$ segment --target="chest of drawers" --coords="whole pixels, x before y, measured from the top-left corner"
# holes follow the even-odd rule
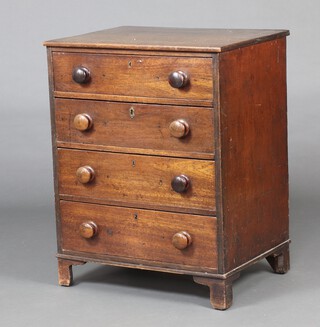
[[[286,273],[289,268],[287,136],[286,110],[286,30],[233,30],[121,27],[88,34],[45,42],[48,53],[58,248],[59,285],[69,286],[72,281],[72,266],[89,262],[191,275],[197,283],[209,286],[211,305],[217,309],[226,309],[232,304],[232,282],[242,270],[266,257],[275,273]]]

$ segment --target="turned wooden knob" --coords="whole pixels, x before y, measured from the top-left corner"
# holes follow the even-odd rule
[[[172,122],[169,127],[170,133],[173,137],[180,138],[184,137],[185,136],[189,133],[190,128],[188,123],[182,119],[180,119]]]
[[[83,131],[89,130],[92,126],[92,122],[93,123],[92,119],[88,114],[82,113],[84,114],[79,114],[75,116],[73,123],[76,130]]]
[[[91,221],[87,221],[89,222],[85,222],[80,225],[79,230],[80,236],[87,239],[91,238],[97,234],[98,229],[97,225],[93,222]]]
[[[188,74],[182,71],[175,71],[171,73],[170,73],[168,77],[169,84],[173,87],[176,88],[182,88],[188,84],[189,80]]]
[[[172,238],[172,243],[174,247],[180,250],[187,248],[192,242],[192,238],[191,238],[190,234],[184,231],[183,231],[176,233]]]
[[[85,184],[90,182],[94,179],[95,175],[95,173],[92,167],[88,166],[85,166],[78,168],[76,174],[77,178],[80,183]]]
[[[172,180],[171,184],[172,188],[175,192],[180,193],[186,192],[190,185],[190,181],[188,177],[184,175],[178,175],[180,176],[175,176]]]
[[[91,77],[90,75],[90,71],[85,67],[80,66],[75,68],[74,68],[72,73],[72,77],[75,82],[81,84],[85,84],[89,82]]]

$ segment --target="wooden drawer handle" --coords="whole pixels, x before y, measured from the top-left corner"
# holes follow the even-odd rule
[[[85,84],[89,82],[91,78],[90,71],[85,67],[80,66],[75,68],[74,68],[72,73],[72,77],[75,82],[79,84]]]
[[[97,225],[92,221],[87,221],[89,222],[84,222],[80,225],[79,230],[80,236],[87,239],[94,237],[97,233],[98,229]]]
[[[175,176],[172,180],[171,185],[173,190],[178,193],[182,193],[187,191],[190,185],[190,180],[187,176],[183,175],[178,175],[180,176]]]
[[[95,173],[92,167],[88,166],[85,166],[78,168],[76,172],[76,176],[79,182],[83,184],[86,184],[92,181],[95,177]]]
[[[172,122],[169,127],[170,133],[173,137],[180,138],[184,137],[188,134],[190,129],[189,125],[186,121],[182,119],[179,119]]]
[[[186,86],[189,82],[189,79],[188,74],[182,71],[175,71],[171,73],[170,73],[168,77],[169,84],[173,87],[176,88],[182,88]]]
[[[84,131],[88,130],[92,127],[93,123],[93,121],[91,117],[87,114],[86,113],[82,113],[75,116],[73,123],[75,128],[76,129],[80,131]]]
[[[186,248],[191,245],[192,241],[192,238],[190,234],[184,231],[183,231],[176,233],[172,238],[172,243],[174,247],[180,250],[182,250]]]

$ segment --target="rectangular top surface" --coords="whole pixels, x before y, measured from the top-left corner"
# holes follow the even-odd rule
[[[85,48],[117,49],[140,50],[167,51],[217,52],[221,52],[230,50],[289,35],[289,30],[244,29],[207,29],[150,27],[121,26],[116,28],[108,29],[91,33],[70,37],[47,41],[43,45],[52,47]]]

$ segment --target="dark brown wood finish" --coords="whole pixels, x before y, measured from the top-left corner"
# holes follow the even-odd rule
[[[226,310],[232,305],[233,297],[232,282],[241,275],[237,273],[225,279],[221,279],[209,278],[194,276],[193,278],[196,283],[203,285],[208,286],[210,291],[210,301],[213,308],[220,310]]]
[[[149,105],[81,100],[55,99],[55,120],[58,146],[71,147],[80,147],[89,145],[100,146],[100,150],[123,152],[135,152],[146,153],[151,149],[154,154],[177,156],[213,159],[214,150],[211,135],[213,134],[212,109],[200,107],[187,107],[171,106]],[[172,136],[171,124],[179,119],[188,124],[188,133],[183,137],[176,137]],[[74,122],[75,117],[84,114],[90,116],[92,121],[92,127],[84,131],[79,131]],[[86,118],[84,117],[82,126],[87,127]]]
[[[52,53],[51,48],[47,48],[48,77],[49,90],[50,108],[51,135],[52,147],[53,174],[54,190],[55,215],[56,221],[57,248],[58,252],[61,250],[61,244],[59,234],[60,236],[60,213],[59,196],[58,173],[57,150],[57,142],[55,120],[55,111],[53,91],[54,90],[53,83],[53,72]]]
[[[61,201],[61,210],[62,228],[61,232],[62,246],[62,251],[73,252],[84,252],[93,255],[97,254],[156,261],[164,263],[176,263],[182,265],[194,266],[196,271],[199,267],[213,269],[217,269],[216,218],[153,211],[118,207],[107,206]],[[183,249],[177,249],[172,242],[173,235],[184,230],[192,237],[192,242]],[[97,234],[90,238],[83,238],[79,232],[79,226],[89,220],[97,225]]]
[[[195,272],[194,267],[186,265],[180,265],[176,263],[162,263],[158,261],[144,260],[143,259],[129,258],[122,257],[120,262],[119,257],[113,256],[108,256],[95,254],[94,257],[92,255],[81,252],[74,252],[70,253],[67,251],[57,253],[57,258],[70,260],[91,262],[121,267],[137,269],[145,269],[154,271],[158,271],[177,274],[197,276],[216,279],[226,279],[236,274],[267,257],[275,254],[279,254],[285,246],[288,246],[288,242],[281,244],[274,248],[272,248],[233,270],[225,274],[218,273],[217,269],[213,269],[198,267]]]
[[[86,263],[85,261],[78,261],[74,260],[60,259],[58,257],[58,281],[60,286],[70,286],[73,282],[73,275],[72,266],[78,265],[82,265]]]
[[[98,51],[99,54],[125,55],[150,56],[163,56],[163,55],[171,57],[181,57],[202,58],[212,58],[212,52],[201,52],[169,51],[163,51],[141,50],[120,49],[108,48],[99,48]],[[55,52],[74,53],[97,54],[97,48],[83,47],[84,48],[74,47],[60,47],[59,46],[50,48]]]
[[[290,268],[290,261],[289,248],[289,244],[286,244],[280,251],[272,253],[271,255],[266,257],[267,260],[274,272],[279,274],[283,274],[287,273]]]
[[[58,149],[59,169],[59,188],[60,198],[67,194],[75,198],[80,197],[96,203],[98,199],[101,203],[158,209],[169,208],[174,211],[206,214],[215,213],[214,161],[200,160],[180,159],[139,155],[116,154],[115,153]],[[182,174],[188,176],[191,181],[187,191],[183,193],[175,192],[171,186],[172,179]],[[91,183],[80,183],[77,177],[77,169],[87,166],[91,167],[94,172],[95,178]]]
[[[216,53],[212,54],[213,68],[213,72],[212,70],[213,77],[216,82],[213,92],[214,92],[213,96],[214,100],[213,107],[212,121],[214,128],[214,134],[212,135],[214,143],[215,155],[215,167],[218,167],[215,170],[215,184],[216,206],[216,211],[218,236],[218,272],[222,274],[225,271],[224,266],[224,232],[223,207],[222,202],[221,167],[221,150],[220,127],[220,84],[219,65],[220,53]]]
[[[195,282],[209,287],[211,304],[215,309],[225,310],[232,304],[232,283],[243,269],[265,258],[275,273],[284,274],[290,269],[288,223],[288,185],[286,111],[286,30],[229,30],[122,27],[79,36],[46,42],[48,49],[48,58],[57,223],[59,278],[59,284],[69,286],[72,281],[72,266],[92,262],[117,266],[193,275]]]
[[[263,42],[272,39],[279,38],[290,34],[288,30],[275,30],[233,29],[215,29],[193,28],[174,28],[152,27],[123,26],[114,28],[76,36],[44,42],[46,46],[58,47],[91,48],[123,49],[134,50],[168,51],[181,52],[179,51],[198,52],[221,52]]]
[[[220,54],[219,70],[220,74],[220,101],[221,169],[223,220],[224,250],[225,272],[231,270],[270,248],[288,240],[288,188],[286,98],[286,40],[283,38]]]
[[[150,97],[150,98],[142,96],[134,96],[116,95],[110,94],[90,93],[68,92],[58,91],[54,91],[53,95],[57,98],[82,99],[99,100],[136,103],[161,104],[168,104],[186,106],[197,106],[212,107],[213,103],[212,100],[207,100],[197,99],[189,100],[188,98],[180,97],[182,98],[159,97]]]
[[[66,92],[97,95],[102,94],[106,96],[111,95],[110,99],[112,100],[114,95],[119,96],[132,97],[133,102],[135,97],[160,98],[168,99],[166,98],[180,99],[184,102],[189,101],[189,103],[205,100],[212,103],[212,92],[213,84],[211,70],[212,72],[212,61],[208,58],[159,57],[153,56],[119,55],[70,53],[60,52],[53,52],[54,76],[54,88],[56,92]],[[176,70],[185,72],[189,77],[189,82],[184,86],[180,88],[176,88],[171,86],[168,80],[170,74]],[[90,79],[85,83],[76,83],[73,78],[73,71],[78,67],[86,68],[90,73]]]

